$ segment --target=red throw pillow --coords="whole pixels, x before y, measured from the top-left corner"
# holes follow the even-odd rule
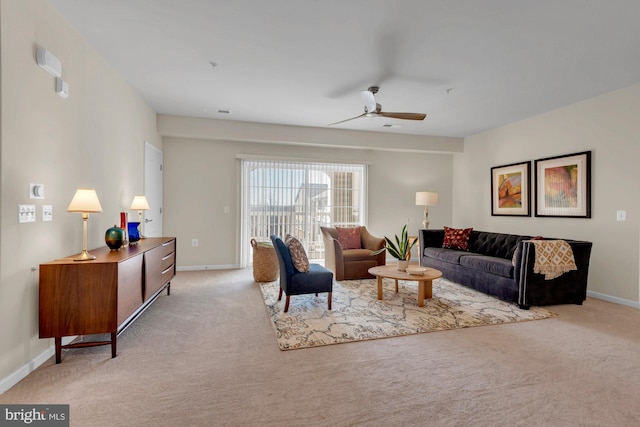
[[[443,243],[442,248],[455,249],[468,251],[469,247],[468,242],[473,228],[460,229],[450,228],[445,226],[444,228],[445,234]]]
[[[338,240],[343,250],[346,249],[361,249],[360,231],[360,227],[342,228],[336,227],[337,232]]]

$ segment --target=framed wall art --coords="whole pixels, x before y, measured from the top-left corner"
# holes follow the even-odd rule
[[[491,168],[491,214],[495,216],[531,216],[530,201],[530,177],[531,161],[526,162],[494,167]]]
[[[566,217],[591,218],[591,151],[584,152],[536,160],[535,161],[535,180],[536,206],[535,217]]]

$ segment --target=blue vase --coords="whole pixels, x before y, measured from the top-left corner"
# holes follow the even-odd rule
[[[140,223],[138,222],[128,222],[128,226],[129,242],[130,244],[135,243],[140,240],[140,235],[139,230],[138,228]]]

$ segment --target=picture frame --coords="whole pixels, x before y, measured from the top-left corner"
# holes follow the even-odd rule
[[[531,198],[530,194],[531,184],[531,161],[523,162],[500,166],[491,167],[491,216],[531,216]]]
[[[535,217],[558,217],[591,218],[591,151],[577,153],[535,160],[535,184],[536,202]]]

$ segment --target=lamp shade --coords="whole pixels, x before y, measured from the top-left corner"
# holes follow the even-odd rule
[[[134,198],[130,207],[130,209],[135,210],[148,210],[151,208],[150,207],[145,196],[144,195],[140,195],[138,196],[134,196]]]
[[[425,206],[438,206],[438,192],[423,191],[425,192],[416,192],[415,203],[416,205]]]
[[[79,188],[76,192],[67,209],[68,212],[97,213],[102,212],[102,208],[95,189],[83,188]]]

